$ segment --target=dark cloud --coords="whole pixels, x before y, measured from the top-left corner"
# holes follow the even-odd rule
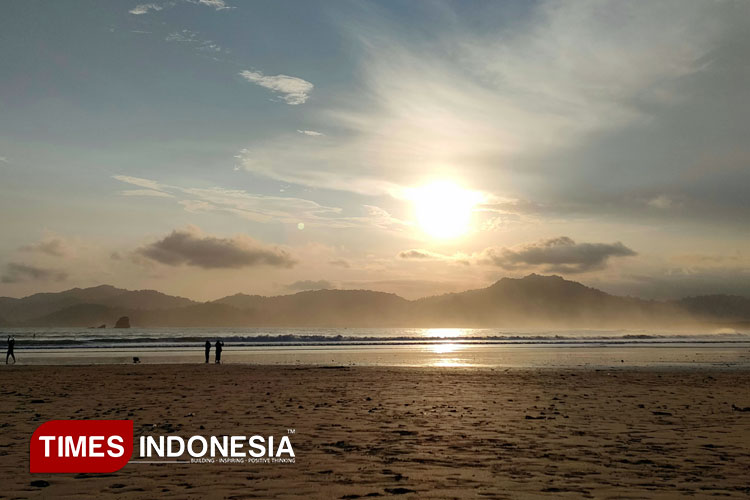
[[[5,272],[0,279],[1,283],[17,283],[29,281],[63,281],[67,279],[68,274],[62,271],[52,269],[42,268],[24,264],[16,263],[7,263]]]
[[[302,280],[289,284],[284,287],[289,290],[300,291],[311,290],[332,289],[336,288],[332,283],[326,280]]]
[[[610,257],[633,256],[637,253],[619,242],[610,244],[600,243],[577,243],[568,237],[563,236],[513,248],[489,248],[483,251],[480,257],[480,263],[491,264],[510,270],[535,267],[541,268],[546,272],[579,273],[603,268]]]
[[[467,260],[463,254],[458,254],[451,256],[438,253],[422,249],[412,249],[399,252],[398,257],[407,260],[438,261],[444,261],[469,266],[470,264],[469,260]]]
[[[198,230],[192,229],[186,230],[176,230],[161,240],[138,249],[135,253],[161,263],[172,266],[176,266],[184,264],[208,269],[223,268],[238,268],[264,265],[285,268],[292,268],[296,262],[286,251],[278,248],[265,246],[247,237],[220,238],[202,235]]]
[[[37,252],[46,254],[51,256],[60,257],[64,256],[67,252],[67,247],[61,239],[54,238],[52,239],[46,239],[35,244],[27,245],[20,247],[20,250],[26,252]]]
[[[437,257],[430,252],[423,250],[413,249],[409,249],[411,250],[402,251],[398,254],[400,258],[405,259],[415,259],[422,260],[433,259]]]

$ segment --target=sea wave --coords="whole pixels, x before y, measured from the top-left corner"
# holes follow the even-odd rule
[[[684,344],[750,344],[750,335],[739,333],[705,334],[659,334],[625,333],[613,335],[538,334],[464,335],[427,336],[423,334],[394,335],[392,331],[387,335],[351,335],[326,333],[322,334],[297,334],[293,333],[275,334],[244,334],[237,332],[214,330],[192,333],[140,331],[129,335],[105,336],[91,333],[75,335],[70,332],[44,332],[28,333],[0,332],[0,335],[16,335],[18,349],[114,348],[201,348],[206,340],[222,339],[228,346],[245,347],[352,346],[457,344],[478,345],[555,345],[566,346]]]

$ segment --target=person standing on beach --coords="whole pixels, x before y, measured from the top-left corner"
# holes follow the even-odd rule
[[[220,340],[217,340],[215,344],[215,363],[220,365],[221,361],[221,355],[224,343]]]
[[[207,340],[205,343],[205,363],[209,363],[209,361],[211,345],[210,341]]]
[[[9,357],[13,357],[13,363],[15,364],[16,363],[16,359],[14,354],[15,338],[9,336],[7,341],[7,345],[6,364],[8,364]]]

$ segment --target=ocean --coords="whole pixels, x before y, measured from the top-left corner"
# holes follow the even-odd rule
[[[0,329],[1,342],[10,335],[15,337],[18,363],[43,364],[132,363],[135,356],[143,363],[204,363],[204,342],[224,341],[222,361],[228,363],[321,365],[435,366],[456,367],[610,368],[627,366],[700,367],[750,368],[750,334],[732,331],[704,332],[661,332],[633,330],[527,330],[440,328],[147,328],[113,329],[15,327]],[[212,347],[211,362],[215,361]]]

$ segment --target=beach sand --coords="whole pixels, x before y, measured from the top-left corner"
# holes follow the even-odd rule
[[[238,365],[139,365],[99,366],[3,366],[0,423],[0,498],[110,496],[121,498],[351,498],[387,496],[430,498],[635,498],[724,497],[747,498],[750,491],[750,413],[731,408],[750,406],[750,371],[693,370],[574,370],[348,367],[273,367]],[[29,474],[29,441],[35,428],[49,419],[133,419],[136,438],[142,434],[217,435],[286,435],[289,428],[297,462],[291,464],[130,464],[114,474]]]

